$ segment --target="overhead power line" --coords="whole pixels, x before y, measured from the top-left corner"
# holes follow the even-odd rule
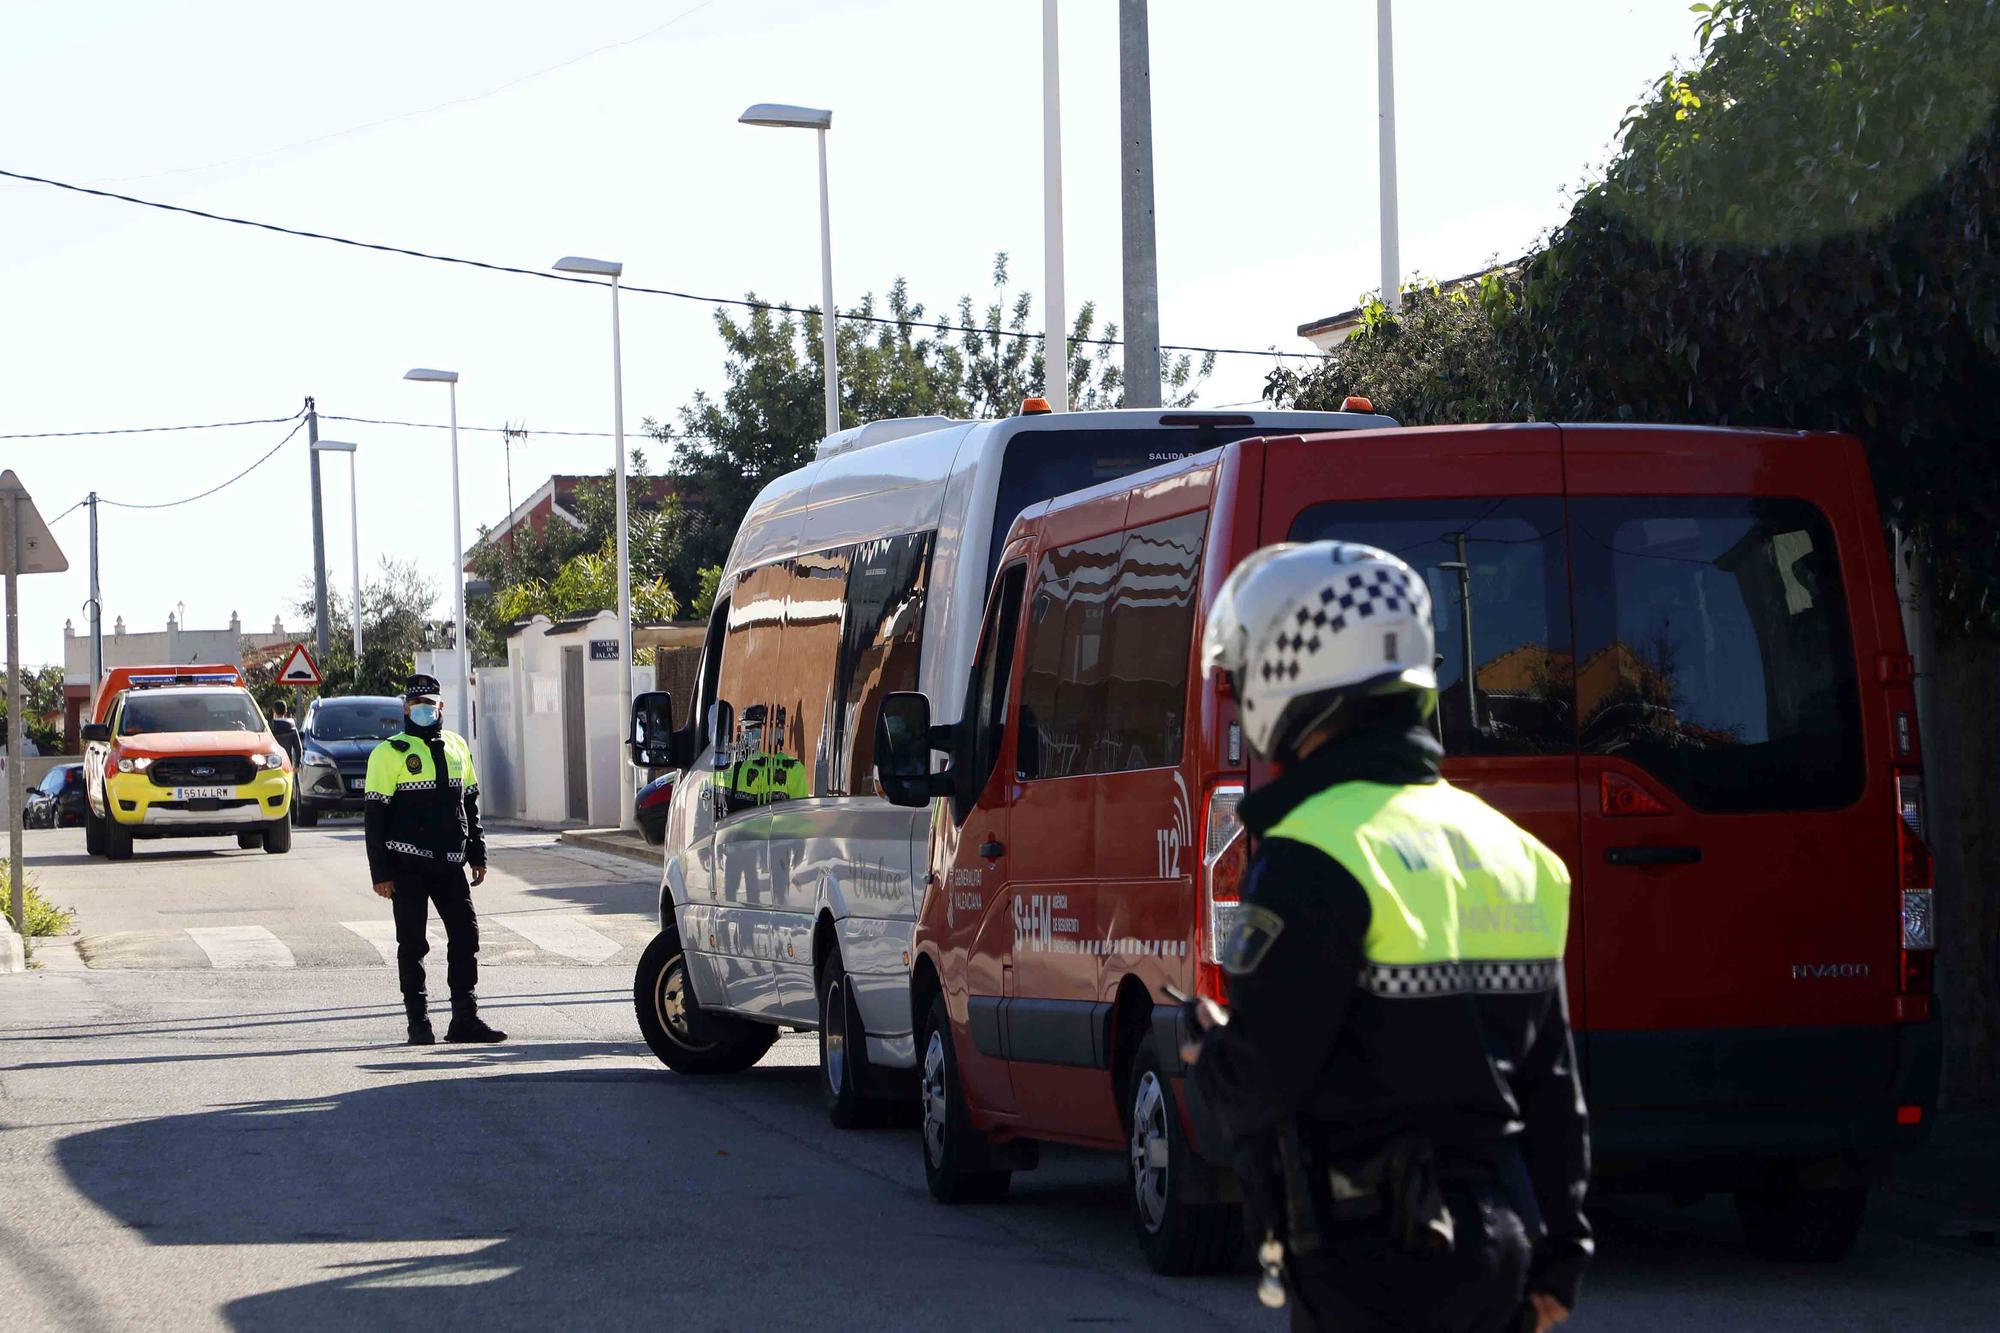
[[[593,279],[362,240],[206,211],[0,168],[0,177],[192,217],[359,249],[551,281],[603,287],[609,285]],[[1020,330],[856,313],[836,313],[835,318],[847,322],[1014,339],[1043,340],[1044,334]],[[811,314],[810,308],[786,303],[699,294],[681,290],[620,284],[621,292],[663,296],[696,303],[794,315]],[[1193,354],[1324,360],[1328,354],[1162,343],[1160,350]],[[1068,344],[1122,347],[1123,340],[1069,336]]]
[[[0,439],[33,439],[66,438],[89,436],[104,436],[217,429],[270,424],[282,424],[295,418],[287,417],[234,420],[204,423],[26,433],[0,434]]]
[[[100,496],[98,503],[127,509],[150,510],[170,508],[192,503],[214,494],[243,479],[280,451],[305,425],[303,410],[294,418],[284,418],[279,420],[295,420],[292,428],[283,439],[241,471],[222,482],[196,494],[180,499],[163,502],[133,502],[121,501]]]

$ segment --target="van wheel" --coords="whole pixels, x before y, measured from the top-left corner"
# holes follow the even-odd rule
[[[292,847],[292,830],[288,819],[279,819],[272,821],[267,821],[267,825],[261,836],[263,848],[267,854],[279,854],[288,853]]]
[[[86,807],[84,822],[86,851],[88,855],[97,856],[104,855],[106,850],[105,826],[107,822]]]
[[[1779,1180],[1735,1193],[1736,1211],[1749,1249],[1762,1258],[1790,1262],[1837,1263],[1845,1258],[1855,1243],[1865,1218],[1868,1192],[1864,1186],[1806,1187],[1793,1180]]]
[[[1219,1272],[1231,1267],[1242,1251],[1244,1236],[1243,1212],[1237,1205],[1193,1200],[1191,1187],[1205,1168],[1188,1143],[1167,1078],[1161,1072],[1155,1036],[1149,1031],[1137,1048],[1126,1087],[1130,1090],[1128,1160],[1138,1237],[1149,1266],[1157,1273],[1174,1276]]]
[[[121,824],[114,818],[108,818],[103,821],[103,843],[104,855],[109,859],[115,861],[129,859],[133,854],[133,837],[129,828]]]
[[[292,808],[292,820],[298,827],[315,828],[319,821],[319,811],[317,807],[305,803],[295,795]]]
[[[635,975],[634,996],[637,1021],[650,1049],[665,1065],[681,1074],[731,1074],[744,1071],[757,1063],[779,1036],[776,1028],[727,1015],[702,1012],[693,990],[677,931],[661,931],[643,952]]]
[[[818,1047],[823,1096],[830,1121],[840,1129],[870,1128],[884,1122],[886,1106],[862,1092],[868,1081],[865,1032],[850,990],[838,948],[831,951],[820,970]]]
[[[987,1147],[972,1125],[963,1095],[944,997],[934,996],[920,1035],[923,1050],[920,1088],[922,1141],[926,1182],[933,1197],[944,1204],[999,1202],[1007,1195],[1012,1171],[975,1168],[973,1164],[987,1157]]]
[[[246,850],[261,847],[263,843],[263,834],[255,832],[239,832],[236,837],[238,848]]]

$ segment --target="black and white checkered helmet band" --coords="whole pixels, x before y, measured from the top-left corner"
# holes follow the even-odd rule
[[[1290,631],[1281,629],[1254,668],[1264,681],[1297,680],[1309,659],[1331,645],[1335,637],[1353,628],[1362,628],[1379,617],[1429,615],[1429,594],[1406,567],[1372,561],[1360,568],[1338,567],[1315,595],[1294,609]],[[1344,547],[1379,554],[1366,547]]]

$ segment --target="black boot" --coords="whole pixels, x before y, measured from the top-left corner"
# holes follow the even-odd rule
[[[406,1015],[408,1027],[407,1045],[435,1045],[435,1034],[427,1015],[427,998],[420,995],[413,998],[406,996]]]
[[[497,1043],[506,1040],[506,1033],[491,1027],[478,1017],[476,998],[470,994],[452,996],[453,1017],[446,1034],[445,1041],[456,1043]]]

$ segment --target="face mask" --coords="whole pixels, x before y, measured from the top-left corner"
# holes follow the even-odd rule
[[[430,704],[420,704],[410,707],[409,718],[412,724],[420,728],[427,728],[437,724],[440,714],[439,706]]]

